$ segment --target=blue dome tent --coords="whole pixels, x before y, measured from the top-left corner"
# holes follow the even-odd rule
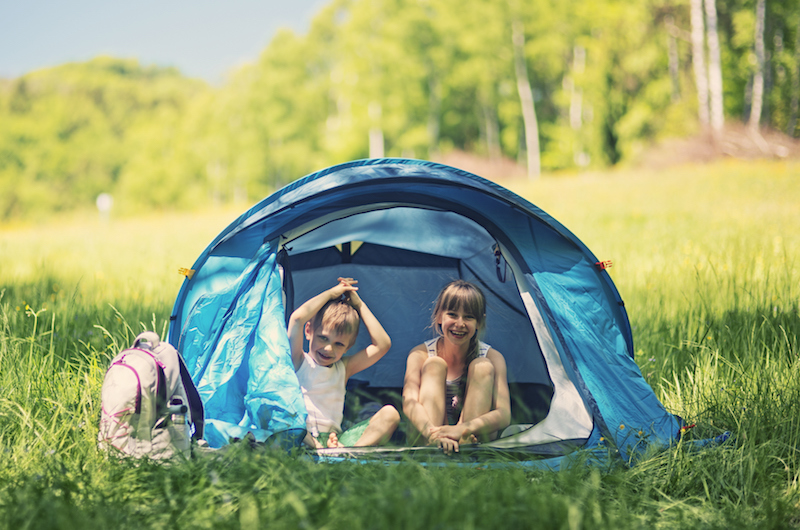
[[[531,459],[562,456],[578,448],[594,448],[606,439],[625,455],[648,444],[667,445],[679,435],[680,419],[665,411],[634,362],[631,328],[621,298],[602,264],[571,232],[540,209],[506,189],[471,173],[436,163],[403,159],[367,159],[339,165],[306,176],[267,197],[230,224],[199,256],[178,295],[171,318],[170,340],[183,354],[206,409],[206,437],[213,448],[251,432],[261,441],[276,437],[301,440],[305,426],[305,410],[289,356],[285,329],[286,317],[300,303],[334,284],[338,276],[356,277],[362,296],[392,338],[392,348],[383,359],[350,382],[364,395],[400,397],[407,354],[413,346],[432,336],[429,323],[432,304],[442,285],[457,277],[479,284],[487,296],[487,329],[482,339],[505,355],[512,398],[512,424],[497,440],[472,448],[477,452],[492,450],[527,455]],[[416,449],[365,449],[361,452],[408,452]],[[369,334],[361,332],[353,351],[362,347]]]

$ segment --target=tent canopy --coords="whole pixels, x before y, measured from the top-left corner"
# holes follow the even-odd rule
[[[633,362],[633,343],[627,315],[614,284],[595,256],[571,232],[534,205],[498,185],[461,170],[430,162],[400,159],[370,159],[340,165],[309,175],[272,194],[234,221],[209,246],[194,264],[195,275],[184,282],[174,307],[169,340],[181,350],[204,400],[213,426],[216,414],[220,444],[240,431],[255,431],[263,437],[302,428],[302,398],[298,402],[285,335],[285,319],[297,305],[335,284],[337,276],[355,277],[362,297],[392,338],[392,348],[377,364],[353,377],[361,388],[401,390],[407,354],[412,347],[433,335],[429,324],[433,301],[443,285],[458,277],[478,284],[487,296],[487,326],[483,339],[503,354],[507,361],[515,426],[490,446],[523,447],[544,453],[562,450],[565,445],[593,446],[603,435],[625,446],[637,443],[619,431],[622,424],[638,428],[652,441],[667,443],[679,432],[678,420],[663,408]],[[370,338],[362,331],[352,352],[364,346]]]

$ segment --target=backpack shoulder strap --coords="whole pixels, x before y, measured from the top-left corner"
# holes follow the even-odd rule
[[[180,353],[178,357],[180,368],[180,373],[182,382],[189,402],[188,404],[192,420],[195,426],[195,431],[192,436],[192,439],[199,440],[203,437],[204,423],[204,411],[203,404],[195,385],[190,376]]]
[[[141,381],[137,370],[128,364],[124,362],[124,357],[116,361],[111,364],[107,372],[111,370],[111,368],[117,366],[124,367],[130,370],[133,374],[137,381],[136,388],[136,394],[134,402],[134,414],[141,414]]]
[[[148,349],[140,348],[138,344],[126,351],[129,353],[134,352],[140,352],[150,358],[155,366],[157,377],[156,412],[158,413],[166,408],[167,404],[167,386],[166,375],[162,363]],[[140,412],[141,402],[141,394],[137,398],[137,412]],[[123,362],[118,364],[130,367],[135,373],[134,369]],[[137,380],[139,377],[137,372],[136,374]],[[124,357],[119,360],[123,361]]]

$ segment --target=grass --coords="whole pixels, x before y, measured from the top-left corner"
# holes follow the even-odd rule
[[[190,265],[212,238],[240,213],[228,211],[153,216],[127,220],[67,219],[56,225],[0,228],[0,481],[0,528],[420,528],[479,528],[497,525],[556,528],[783,528],[800,526],[800,344],[800,268],[800,167],[790,162],[726,162],[654,172],[627,171],[542,178],[539,182],[510,181],[503,184],[537,204],[578,235],[600,259],[613,261],[612,275],[626,303],[634,331],[637,364],[665,406],[698,426],[689,433],[700,439],[730,430],[734,438],[722,447],[698,450],[687,443],[647,457],[634,467],[603,470],[581,465],[555,473],[514,469],[427,468],[411,462],[398,465],[316,464],[301,456],[235,447],[219,454],[172,465],[108,460],[95,450],[99,391],[107,362],[143,328],[163,330],[181,280],[176,269]]]

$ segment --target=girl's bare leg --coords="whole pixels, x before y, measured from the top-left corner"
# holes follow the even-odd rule
[[[487,358],[477,358],[471,362],[468,371],[464,405],[459,423],[466,423],[485,414],[493,409],[493,401],[495,372],[494,365]],[[468,439],[464,439],[460,443],[474,443],[478,441],[484,442],[493,439],[494,435],[481,435],[480,440],[473,436]]]
[[[400,422],[400,416],[397,410],[391,405],[386,405],[370,418],[369,423],[367,428],[355,444],[356,447],[379,445],[385,444],[393,434]]]
[[[433,427],[442,426],[445,422],[445,389],[447,370],[447,365],[445,361],[439,357],[429,357],[424,363],[422,368],[420,388],[419,401],[427,413]]]

